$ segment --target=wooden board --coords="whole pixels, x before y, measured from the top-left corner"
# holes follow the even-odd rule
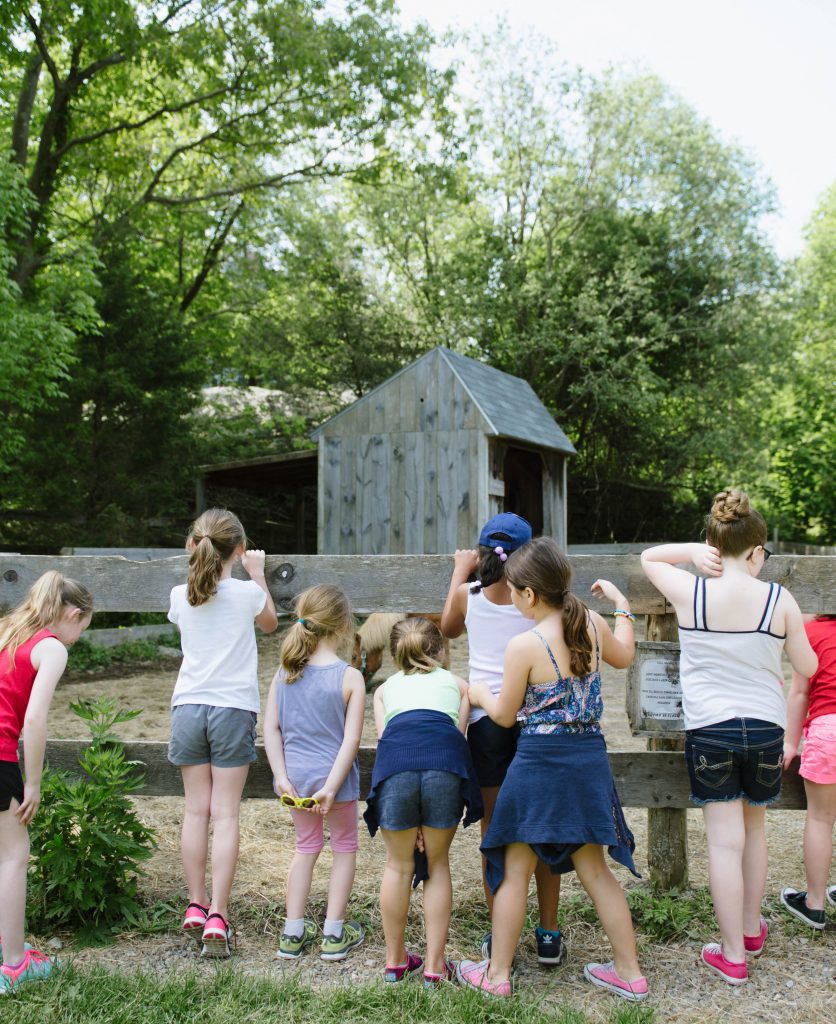
[[[690,808],[688,777],[683,755],[679,753],[631,752],[610,752],[609,758],[619,795],[624,806],[647,808]],[[152,741],[139,741],[125,744],[126,757],[144,764],[144,786],[135,791],[150,796],[182,794],[181,771],[167,761],[167,743]],[[49,767],[79,774],[78,759],[87,744],[77,740],[48,740],[46,754]],[[263,747],[257,748],[258,760],[251,768],[244,794],[247,798],[268,798],[272,796],[272,775]],[[802,781],[797,774],[797,760],[791,771],[785,774],[781,800],[775,806],[779,809],[804,809],[806,805]],[[359,751],[361,797],[368,792],[374,763],[375,747],[364,747]]]
[[[331,583],[344,588],[357,612],[386,611],[436,611],[442,608],[453,566],[451,555],[353,556],[271,554],[267,559],[267,581],[278,606],[289,611],[293,596],[315,583]],[[92,590],[98,611],[167,611],[171,587],[186,581],[187,556],[148,562],[133,562],[111,557],[55,556],[0,554],[0,606],[9,607],[22,601],[33,582],[46,570],[56,569],[83,582]],[[574,555],[569,558],[573,568],[573,589],[594,609],[606,614],[612,606],[590,598],[590,586],[600,576],[611,580],[628,596],[634,612],[644,614],[670,612],[663,597],[653,588],[641,570],[638,555],[589,556]],[[803,611],[836,613],[836,558],[809,556],[774,556],[767,564],[764,578],[787,582]]]

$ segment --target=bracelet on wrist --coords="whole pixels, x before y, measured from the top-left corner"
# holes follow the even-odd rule
[[[615,616],[619,616],[628,619],[631,623],[635,623],[637,617],[629,611],[622,609],[615,609],[612,614]]]

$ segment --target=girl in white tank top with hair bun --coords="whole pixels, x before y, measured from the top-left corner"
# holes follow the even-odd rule
[[[808,676],[816,669],[816,658],[808,642],[798,604],[781,585],[757,579],[768,557],[766,523],[741,491],[730,489],[717,493],[706,521],[707,543],[671,544],[651,548],[642,553],[642,566],[649,579],[674,607],[678,619],[681,650],[680,670],[686,731],[685,752],[693,802],[703,809],[709,853],[709,880],[722,942],[703,946],[701,961],[731,986],[748,981],[746,955],[757,956],[763,949],[769,927],[760,914],[767,873],[767,853],[764,826],[765,808],[780,797],[786,707],[780,656],[784,650],[795,670]],[[707,578],[696,577],[678,566],[689,561]]]

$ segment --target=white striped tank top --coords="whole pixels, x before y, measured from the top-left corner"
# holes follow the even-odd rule
[[[694,628],[679,627],[680,653],[680,675],[683,694],[683,709],[686,731],[740,717],[760,719],[786,728],[786,702],[784,697],[781,658],[785,637],[771,632],[772,617],[781,591],[780,584],[770,583],[768,596],[758,627],[747,631],[727,631],[708,628],[706,624],[706,579],[698,577],[695,584],[694,599]]]

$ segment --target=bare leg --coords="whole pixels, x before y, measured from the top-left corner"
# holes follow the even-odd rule
[[[549,931],[558,931],[557,913],[560,894],[561,876],[552,874],[548,865],[539,859],[535,871],[540,927]]]
[[[181,853],[190,900],[204,907],[210,905],[206,887],[206,873],[208,854],[208,835],[212,788],[211,768],[209,764],[181,766],[185,797],[185,806],[181,837]]]
[[[828,881],[832,858],[832,838],[834,822],[836,822],[836,783],[822,784],[804,779],[808,805],[804,834],[804,856],[807,885],[807,904],[812,909],[823,909],[825,904],[825,892]]]
[[[414,855],[417,827],[400,831],[380,830],[386,847],[387,856],[381,883],[380,898],[381,912],[386,948],[386,965],[393,966],[404,964],[407,959],[404,937],[409,905],[412,879],[414,872]]]
[[[708,844],[709,878],[715,913],[719,926],[724,956],[731,962],[742,963],[745,958],[743,939],[743,905],[744,901],[743,858],[746,839],[744,821],[743,802],[739,800],[715,802],[705,805],[703,811]]]
[[[24,958],[24,940],[26,889],[29,852],[28,829],[20,823],[14,812],[20,806],[13,797],[9,809],[0,813],[0,894],[0,935],[3,941],[3,963],[17,965]]]
[[[604,859],[604,851],[602,846],[587,844],[572,854],[572,861],[579,879],[595,905],[599,919],[612,947],[615,968],[620,977],[626,981],[634,981],[643,976],[636,955],[635,937],[630,912],[623,890]]]
[[[329,885],[329,891],[326,918],[333,921],[344,919],[348,902],[355,877],[356,863],[356,852],[341,852],[333,851],[332,855],[333,859]]]
[[[425,972],[442,975],[452,907],[452,885],[449,862],[449,850],[456,832],[456,828],[438,829],[422,826],[425,849],[428,861],[429,878],[423,883],[423,896],[426,944]]]
[[[309,897],[314,868],[320,853],[302,853],[297,850],[294,854],[288,872],[287,881],[286,914],[288,919],[296,920],[304,917],[306,905]]]
[[[517,948],[524,921],[528,899],[529,884],[536,867],[537,858],[529,845],[515,842],[505,848],[505,872],[504,877],[494,897],[492,920],[492,937],[491,958],[487,979],[492,983],[501,983],[509,980],[514,956]]]
[[[743,801],[743,820],[745,832],[745,841],[742,858],[743,901],[742,922],[744,935],[755,936],[759,935],[762,904],[765,890],[768,865],[768,855],[764,828],[765,820],[765,808],[752,806]]]
[[[236,871],[239,849],[239,819],[241,798],[250,765],[231,768],[211,768],[212,784],[210,812],[213,825],[212,860],[212,897],[211,912],[221,914],[224,918],[228,917],[228,901]]]
[[[484,839],[489,827],[500,787],[480,788],[484,809],[483,817],[480,821],[481,838]],[[482,855],[482,880],[489,914],[492,914],[494,897],[487,883],[486,876],[487,859]]]

